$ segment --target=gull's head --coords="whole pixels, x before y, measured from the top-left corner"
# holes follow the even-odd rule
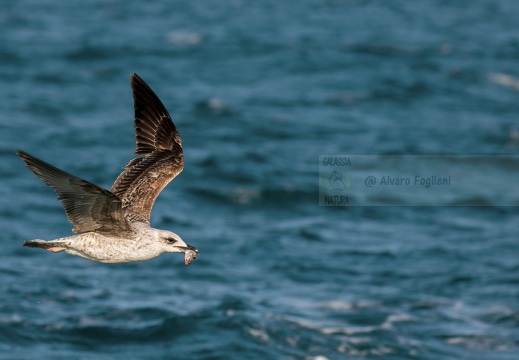
[[[164,230],[157,230],[158,239],[164,252],[180,252],[185,254],[185,259],[186,267],[194,259],[196,259],[196,255],[198,255],[198,250],[194,247],[185,243],[180,236],[172,232]]]

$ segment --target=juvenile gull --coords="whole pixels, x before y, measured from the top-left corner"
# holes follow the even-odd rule
[[[105,263],[120,263],[149,260],[166,252],[184,252],[186,267],[199,254],[197,249],[187,244],[175,233],[150,227],[150,216],[153,205],[161,190],[182,171],[184,165],[181,138],[170,116],[161,101],[143,80],[136,74],[131,74],[131,85],[133,92],[135,115],[134,123],[136,146],[135,155],[140,155],[129,162],[117,178],[109,191],[89,182],[67,173],[21,150],[17,153],[23,160],[28,168],[56,192],[76,235],[47,241],[37,239],[24,242],[23,246],[40,248],[53,252],[64,251],[69,254]]]

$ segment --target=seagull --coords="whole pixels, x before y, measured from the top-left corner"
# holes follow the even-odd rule
[[[183,252],[186,267],[198,254],[198,249],[187,244],[175,233],[150,227],[150,216],[154,202],[162,189],[182,171],[184,165],[182,143],[178,131],[165,107],[153,91],[137,74],[133,73],[130,79],[133,92],[135,115],[134,125],[136,145],[135,157],[125,167],[123,171],[117,178],[109,191],[57,168],[21,150],[17,152],[28,168],[56,192],[73,227],[74,235],[47,241],[38,239],[25,241],[23,246],[43,249],[55,253],[64,251],[69,254],[104,263],[123,263],[149,260],[167,252]]]

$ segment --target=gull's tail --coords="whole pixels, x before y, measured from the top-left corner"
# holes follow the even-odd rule
[[[23,246],[28,247],[36,248],[40,248],[53,252],[58,252],[66,250],[66,248],[62,247],[55,243],[49,242],[43,240],[37,239],[34,240],[24,241]]]

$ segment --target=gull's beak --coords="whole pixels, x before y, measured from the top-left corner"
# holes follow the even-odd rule
[[[178,248],[180,252],[184,253],[189,250],[196,252],[198,255],[199,251],[194,247],[186,244],[186,246],[176,246],[177,250]]]

